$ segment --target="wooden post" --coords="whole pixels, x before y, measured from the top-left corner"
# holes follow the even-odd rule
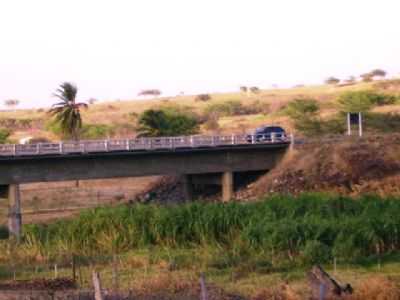
[[[15,237],[18,243],[21,237],[22,219],[21,209],[20,196],[20,188],[19,184],[10,184],[8,187],[9,212],[8,217],[8,228],[11,236]]]
[[[118,264],[117,255],[114,254],[113,256],[112,271],[112,282],[114,291],[118,291],[119,287],[118,274]]]
[[[94,288],[94,292],[95,300],[104,300],[104,297],[102,293],[101,286],[100,277],[98,272],[94,271],[92,273],[92,279]]]
[[[72,277],[74,282],[76,282],[76,265],[75,254],[72,254]]]

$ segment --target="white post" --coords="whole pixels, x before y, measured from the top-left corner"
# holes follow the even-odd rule
[[[295,139],[294,141],[294,135],[292,132],[290,135],[290,150],[293,150],[294,148]]]
[[[235,136],[233,133],[231,136],[231,144],[234,145],[235,143]]]
[[[129,151],[130,149],[130,143],[128,138],[126,141],[126,150]]]
[[[59,144],[59,154],[63,154],[63,143],[62,140]]]
[[[363,113],[359,112],[359,136],[362,137],[363,133],[363,129],[362,118],[362,114]]]
[[[347,135],[349,135],[350,137],[351,133],[351,114],[349,111],[347,114]]]
[[[37,144],[36,145],[36,154],[40,154],[40,145],[42,144],[39,143]]]
[[[16,149],[16,145],[14,143],[13,146],[13,155],[15,156],[17,153]]]
[[[254,144],[255,142],[255,135],[253,135],[255,134],[251,135],[251,143]]]
[[[108,146],[108,140],[104,140],[104,147],[106,152],[108,152],[109,151]]]
[[[194,141],[193,136],[190,136],[190,144],[192,148],[194,145]]]
[[[271,135],[271,142],[274,143],[275,143],[276,139],[276,135],[275,132],[272,132]]]

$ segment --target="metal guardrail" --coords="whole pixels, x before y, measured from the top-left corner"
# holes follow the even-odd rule
[[[251,135],[232,135],[210,136],[188,136],[170,137],[142,138],[115,140],[96,140],[74,141],[64,141],[57,143],[18,144],[12,144],[0,145],[0,156],[57,155],[91,153],[98,153],[119,151],[140,151],[163,150],[172,150],[186,148],[194,148],[211,147],[260,144],[288,143],[293,142],[293,138],[284,134],[273,134]]]

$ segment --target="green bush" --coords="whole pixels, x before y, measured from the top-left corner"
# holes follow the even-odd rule
[[[286,115],[287,115],[292,119],[294,120],[308,118],[314,118],[319,114],[320,108],[318,102],[314,99],[294,99],[294,100],[287,104],[287,105],[284,111]]]
[[[8,129],[2,128],[0,128],[0,144],[3,144],[8,142],[8,139],[11,134],[11,133]]]
[[[379,106],[393,104],[396,102],[396,97],[392,95],[383,94],[372,91],[365,90],[363,91],[352,91],[341,94],[338,99],[338,103],[340,108],[342,112],[365,112],[370,110],[375,106]]]
[[[244,107],[240,101],[238,100],[229,100],[229,101],[214,103],[209,104],[205,109],[204,113],[206,114],[210,114],[212,113],[216,114],[220,117],[224,117],[231,116],[240,115],[244,114]]]
[[[305,246],[301,254],[304,264],[307,265],[321,264],[326,263],[332,259],[332,251],[330,247],[320,241],[316,240],[311,240],[306,242]]]
[[[139,136],[147,137],[168,136],[188,135],[197,133],[199,129],[199,125],[198,121],[195,117],[182,113],[174,111],[166,110],[160,110],[150,109],[143,112],[140,116],[138,122],[139,126],[137,130],[139,132]]]
[[[9,237],[9,232],[7,227],[5,226],[0,226],[0,240],[8,239]]]
[[[112,126],[104,124],[87,124],[82,127],[80,135],[82,139],[98,139],[109,138],[113,136],[114,134],[114,129]]]

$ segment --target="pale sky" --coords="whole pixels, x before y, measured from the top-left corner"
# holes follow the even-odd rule
[[[392,75],[400,73],[400,1],[394,0],[191,0],[0,0],[0,102],[6,99],[20,99],[22,107],[36,107],[50,105],[56,100],[51,96],[59,84],[65,81],[71,81],[77,84],[79,89],[78,100],[86,100],[92,97],[102,100],[133,99],[140,89],[158,88],[168,95],[174,95],[182,91],[186,93],[237,91],[240,85],[255,85],[265,89],[273,84],[281,86],[320,83],[330,75],[343,78],[369,71],[374,68],[383,68]]]

